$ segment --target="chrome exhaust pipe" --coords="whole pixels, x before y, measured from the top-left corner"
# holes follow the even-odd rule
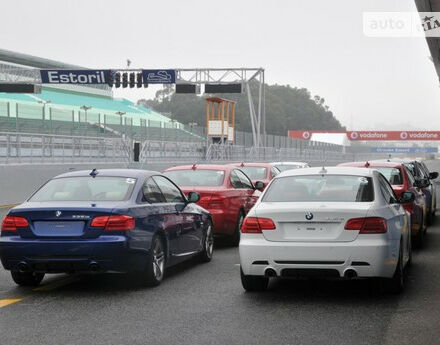
[[[344,277],[348,279],[352,279],[357,277],[357,272],[353,269],[347,269],[344,273]]]
[[[21,273],[25,273],[30,271],[30,265],[25,262],[20,262],[17,267],[19,272]]]
[[[276,271],[272,268],[271,269],[270,267],[265,270],[264,275],[267,277],[277,277],[277,275]]]
[[[93,272],[96,272],[100,270],[100,265],[98,263],[94,262],[93,262],[89,264],[89,270]]]

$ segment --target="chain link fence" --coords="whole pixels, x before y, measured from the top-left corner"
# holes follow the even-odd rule
[[[143,164],[149,161],[191,163],[208,161],[284,161],[291,160],[308,162],[314,164],[332,164],[349,160],[380,158],[379,156],[366,153],[349,153],[343,146],[319,142],[292,139],[286,136],[267,135],[264,140],[265,146],[257,149],[253,146],[252,133],[236,131],[234,144],[223,145],[209,144],[205,134],[205,128],[194,124],[187,126],[174,121],[164,122],[126,117],[119,115],[80,110],[69,110],[48,104],[12,103],[0,101],[0,164],[18,163],[81,162],[133,162],[133,147],[135,142],[140,143],[139,162]]]

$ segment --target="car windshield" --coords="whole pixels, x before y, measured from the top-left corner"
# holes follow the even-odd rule
[[[248,166],[244,166],[239,168],[252,180],[264,179],[266,178],[267,170],[265,167],[258,167]]]
[[[390,182],[391,185],[401,185],[404,183],[403,180],[403,176],[401,170],[397,168],[376,167],[371,167],[382,173],[386,179]]]
[[[290,176],[275,179],[269,186],[262,201],[265,202],[370,202],[374,200],[374,195],[372,179],[369,177],[345,175],[312,175],[308,176]]]
[[[57,201],[121,201],[126,200],[130,197],[137,179],[124,177],[98,177],[73,177],[59,178],[51,180],[39,189],[29,200],[34,202]]]
[[[219,186],[223,184],[225,172],[221,170],[204,170],[198,169],[194,170],[190,169],[191,170],[176,170],[164,172],[164,174],[173,181],[179,186],[205,186],[209,187],[214,186]]]
[[[301,168],[301,166],[296,164],[290,164],[288,165],[276,165],[276,168],[282,172],[288,170],[296,169]]]

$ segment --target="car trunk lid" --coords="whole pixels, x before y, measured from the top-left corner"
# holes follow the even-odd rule
[[[19,235],[23,238],[42,238],[46,239],[51,238],[98,238],[103,232],[103,228],[96,228],[90,226],[92,219],[99,216],[103,216],[112,214],[114,203],[106,205],[105,202],[98,204],[93,204],[89,202],[70,202],[68,206],[61,202],[51,203],[53,202],[36,203],[28,202],[10,211],[10,215],[22,217],[26,218],[29,224],[29,228],[19,228]]]
[[[366,217],[371,206],[369,202],[350,203],[340,202],[303,202],[299,203],[281,202],[263,202],[258,205],[256,212],[257,217],[271,218],[277,226],[275,230],[263,231],[263,235],[267,241],[304,242],[349,242],[354,241],[357,237],[360,231],[345,231],[344,227],[347,221],[352,218],[357,218]]]

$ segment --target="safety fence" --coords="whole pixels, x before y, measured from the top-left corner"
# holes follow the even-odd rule
[[[65,163],[100,162],[129,164],[136,161],[142,164],[154,162],[191,163],[241,161],[302,161],[311,163],[312,165],[321,164],[331,165],[340,162],[350,160],[371,159],[371,155],[365,153],[357,154],[343,152],[340,146],[338,151],[333,146],[317,145],[310,145],[306,147],[279,148],[271,147],[252,148],[240,145],[211,145],[207,146],[205,142],[186,142],[155,140],[146,140],[140,141],[127,137],[103,137],[52,135],[33,133],[22,133],[0,132],[0,164],[23,163]],[[134,147],[135,143],[139,143],[139,153],[136,158]],[[374,158],[378,158],[377,154]]]
[[[197,124],[185,125],[171,119],[167,122],[143,119],[141,115],[129,117],[121,112],[97,113],[90,110],[68,109],[58,105],[45,103],[37,104],[18,102],[14,103],[0,101],[0,132],[17,133],[32,133],[46,135],[57,135],[87,137],[128,137],[138,141],[151,140],[177,142],[206,142],[206,128]],[[278,148],[278,149],[287,148],[305,149],[309,147],[317,146],[336,151],[341,150],[341,146],[316,142],[292,139],[288,137],[268,134],[263,138],[264,146]],[[235,145],[247,147],[253,147],[253,137],[251,132],[235,131]]]

